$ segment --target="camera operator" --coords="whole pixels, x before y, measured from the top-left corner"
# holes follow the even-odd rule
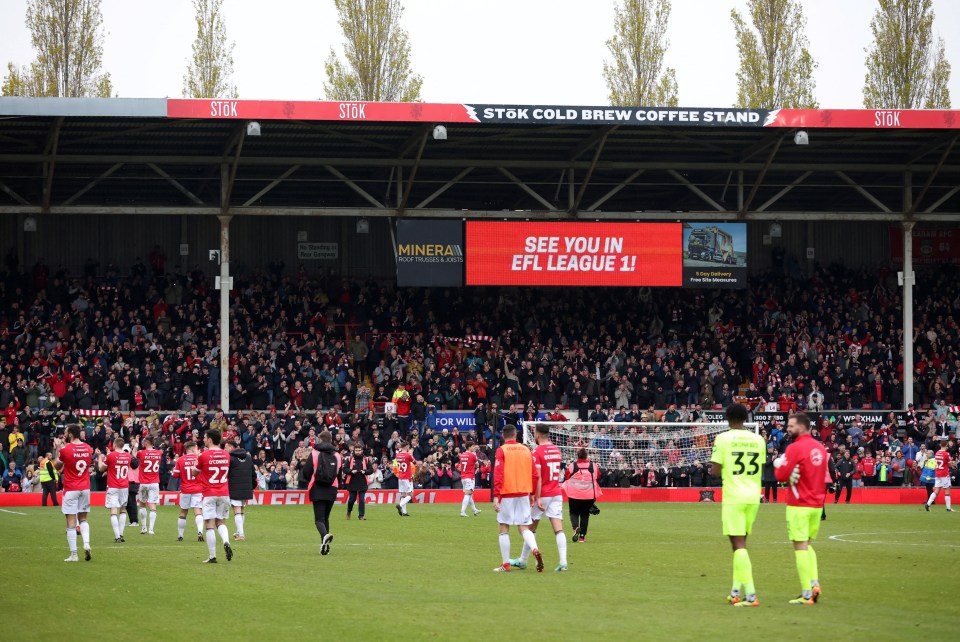
[[[343,467],[343,472],[345,476],[345,487],[348,491],[348,500],[346,517],[349,521],[355,503],[359,503],[358,516],[359,520],[365,520],[365,495],[368,488],[367,475],[374,474],[374,468],[369,457],[363,455],[364,447],[362,443],[358,441],[352,445],[351,454],[346,457]]]
[[[567,495],[570,513],[571,523],[574,528],[573,542],[584,543],[588,528],[590,515],[600,513],[596,506],[596,499],[601,493],[598,482],[601,470],[589,460],[586,448],[580,448],[577,452],[577,460],[567,466],[563,488]]]

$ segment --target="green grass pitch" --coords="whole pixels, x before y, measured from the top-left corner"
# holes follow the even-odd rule
[[[799,593],[792,549],[786,540],[783,505],[763,505],[749,545],[761,608],[736,610],[725,603],[731,575],[730,545],[720,534],[719,504],[602,504],[602,514],[592,520],[587,544],[569,544],[569,573],[554,573],[558,553],[548,523],[542,526],[539,540],[547,568],[541,575],[532,570],[492,573],[499,560],[494,510],[487,504],[479,517],[460,518],[458,504],[410,506],[411,518],[400,519],[392,506],[369,506],[367,521],[345,520],[345,507],[336,506],[331,519],[335,539],[330,556],[321,557],[310,506],[249,507],[245,542],[234,543],[235,559],[228,564],[220,548],[218,566],[203,565],[206,544],[190,541],[176,542],[176,508],[161,508],[153,538],[128,528],[126,544],[113,544],[107,510],[96,507],[91,514],[93,562],[65,565],[64,519],[58,509],[16,508],[0,510],[0,552],[4,561],[2,638],[9,640],[42,639],[259,639],[401,640],[405,639],[720,640],[945,640],[957,634],[960,587],[960,518],[939,506],[928,515],[916,506],[829,506],[817,546],[823,594],[820,604],[807,608],[786,604]],[[520,538],[513,533],[514,555],[520,554]]]

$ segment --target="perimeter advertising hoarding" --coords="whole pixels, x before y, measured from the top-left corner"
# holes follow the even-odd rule
[[[502,222],[470,221],[466,223],[467,285],[682,287],[718,288],[744,287],[746,277],[745,224],[724,225],[725,229],[697,232],[694,244],[694,259],[689,259],[683,237],[690,235],[682,223],[616,223]],[[705,224],[685,224],[692,228]]]
[[[397,284],[401,287],[463,287],[464,246],[463,239],[463,223],[459,220],[398,220],[397,225]]]

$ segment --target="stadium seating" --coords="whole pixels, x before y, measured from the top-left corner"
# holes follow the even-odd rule
[[[51,447],[58,427],[78,414],[91,426],[89,437],[106,445],[108,431],[127,437],[144,430],[165,436],[173,456],[191,434],[214,424],[233,432],[260,458],[267,488],[297,484],[295,451],[323,425],[336,429],[341,443],[360,438],[380,456],[391,456],[393,431],[404,437],[412,420],[426,431],[420,451],[430,485],[429,466],[451,456],[460,443],[438,444],[428,419],[434,409],[475,410],[479,405],[532,410],[570,409],[586,420],[639,420],[643,411],[671,409],[681,420],[740,398],[754,404],[775,402],[780,409],[898,409],[902,407],[901,302],[895,274],[886,269],[853,271],[832,265],[799,280],[772,272],[753,276],[748,290],[716,291],[661,289],[398,289],[373,282],[353,282],[333,274],[285,273],[279,264],[237,279],[231,298],[230,416],[214,415],[219,402],[218,300],[203,274],[166,274],[137,263],[124,275],[112,264],[102,274],[91,260],[80,277],[38,263],[24,273],[9,258],[0,279],[0,407],[5,445],[12,425],[19,424],[30,459]],[[914,396],[918,408],[931,407],[938,422],[956,421],[949,408],[960,399],[960,293],[954,268],[921,273],[915,293],[916,346]],[[622,485],[635,473],[608,475],[607,484]],[[403,418],[382,412],[396,399]],[[661,483],[672,484],[676,476],[661,470]],[[681,483],[707,479],[698,470]],[[410,396],[394,399],[399,386]]]

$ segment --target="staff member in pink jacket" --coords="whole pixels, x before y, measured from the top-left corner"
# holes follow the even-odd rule
[[[577,452],[577,460],[567,466],[563,489],[567,495],[571,522],[574,529],[572,541],[584,543],[588,528],[590,515],[600,513],[596,505],[596,498],[603,494],[598,483],[600,469],[589,460],[587,450],[581,447]]]

